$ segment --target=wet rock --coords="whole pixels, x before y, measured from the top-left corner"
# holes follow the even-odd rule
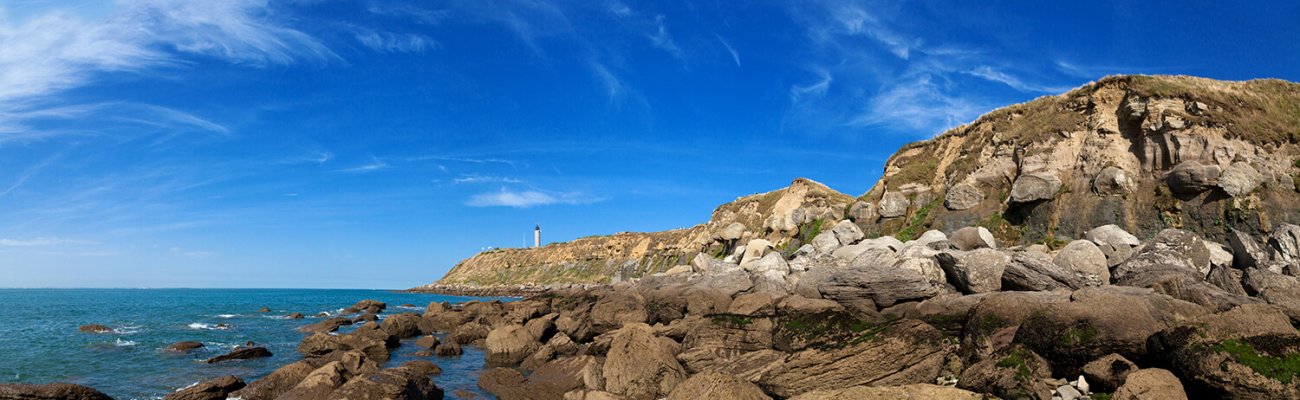
[[[1204,316],[1181,326],[1163,330],[1150,340],[1157,360],[1198,388],[1199,395],[1209,398],[1295,398],[1300,395],[1300,381],[1296,380],[1296,371],[1288,366],[1300,351],[1300,336],[1280,310],[1270,306],[1245,306],[1224,313]]]
[[[294,312],[287,315],[288,320],[289,319],[303,319],[304,317],[303,313]]]
[[[112,400],[112,398],[90,387],[65,383],[41,384],[7,383],[0,383],[0,398],[5,399],[28,400]]]
[[[490,331],[488,327],[476,322],[468,322],[455,328],[447,338],[448,342],[460,344],[471,344],[478,340],[485,339]]]
[[[606,390],[633,399],[651,399],[668,394],[682,381],[686,378],[685,370],[676,359],[674,349],[655,336],[648,325],[632,323],[614,332],[602,373],[606,381]]]
[[[714,372],[706,372],[692,376],[679,384],[668,394],[667,400],[723,399],[748,400],[771,400],[760,388],[749,381],[740,380],[732,376]]]
[[[952,347],[943,340],[944,335],[935,328],[916,320],[902,320],[886,325],[865,325],[855,336],[839,342],[840,348],[808,349],[791,355],[782,366],[760,377],[758,384],[769,393],[786,398],[817,390],[843,388],[861,385],[874,385],[883,386],[927,382],[933,382],[943,372],[945,359],[952,353]]]
[[[422,333],[419,328],[422,318],[420,315],[412,313],[402,313],[404,314],[393,315],[388,317],[381,322],[380,328],[391,335],[399,339],[403,339],[417,336]]]
[[[368,374],[354,377],[329,395],[326,399],[363,399],[408,400],[431,400],[443,398],[443,391],[434,385],[427,375],[427,369],[417,366],[404,366],[385,370],[372,374]]]
[[[434,349],[440,344],[440,340],[435,336],[430,335],[428,336],[423,336],[416,340],[414,344],[418,347],[424,349]]]
[[[1113,286],[1080,289],[1072,293],[1070,302],[1049,304],[1025,319],[1015,334],[1015,342],[1023,344],[1038,354],[1050,359],[1056,376],[1078,376],[1083,365],[1107,354],[1116,353],[1131,359],[1143,359],[1148,353],[1147,340],[1153,333],[1207,313],[1203,307],[1143,289]]]
[[[367,300],[362,300],[347,308],[345,308],[344,313],[350,314],[363,313],[377,314],[383,312],[386,308],[386,304],[377,300],[365,299]]]
[[[1203,165],[1196,161],[1185,161],[1177,165],[1166,174],[1166,182],[1170,189],[1179,194],[1195,194],[1209,189],[1218,185],[1221,169],[1216,165]]]
[[[1096,244],[1088,240],[1075,240],[1068,244],[1058,252],[1053,261],[1057,265],[1071,272],[1086,285],[1098,286],[1110,283],[1109,267],[1106,256]]]
[[[1022,174],[1013,182],[1009,200],[1014,203],[1026,203],[1036,201],[1054,199],[1059,192],[1063,182],[1053,174],[1044,172],[1038,173]]]
[[[182,341],[178,342],[175,342],[167,346],[164,350],[165,351],[177,353],[184,353],[205,347],[203,343],[194,341]]]
[[[334,361],[328,363],[313,371],[305,377],[295,386],[276,399],[278,400],[300,400],[323,399],[346,382],[349,376],[341,362]]]
[[[959,250],[966,251],[984,248],[997,248],[996,240],[991,233],[985,227],[964,227],[956,231],[950,236],[949,241],[952,246]]]
[[[981,293],[997,291],[1001,289],[1002,274],[1010,261],[1010,256],[997,250],[985,248],[966,252],[958,251],[944,252],[936,255],[936,259],[946,274],[950,282],[964,293]]]
[[[239,348],[227,354],[211,358],[206,361],[209,364],[227,361],[249,359],[271,357],[272,353],[264,347],[252,347],[250,348]]]
[[[107,326],[98,324],[90,324],[86,325],[83,325],[78,328],[79,332],[84,333],[114,333],[115,331],[111,328]]]
[[[1055,387],[1046,381],[1051,377],[1049,365],[1042,357],[1025,347],[1014,346],[996,352],[989,358],[973,365],[963,371],[958,381],[958,388],[984,393],[989,393],[1002,398],[1013,399],[1030,399],[1049,400]]]
[[[1112,392],[1122,385],[1128,375],[1138,369],[1136,365],[1121,355],[1112,353],[1090,362],[1083,367],[1083,375],[1091,385],[1095,392]]]
[[[446,342],[438,345],[435,350],[435,354],[441,357],[445,357],[460,356],[462,353],[462,349],[460,345],[454,342]]]
[[[335,332],[342,326],[354,324],[351,319],[339,317],[334,317],[316,323],[303,326],[298,328],[299,332],[310,333],[322,333]]]
[[[592,356],[574,356],[561,358],[548,362],[534,370],[527,378],[531,387],[538,388],[543,392],[561,394],[577,389],[598,390],[604,388],[604,379],[600,360]]]
[[[509,324],[492,330],[487,337],[485,349],[487,364],[491,366],[510,366],[517,365],[541,346],[523,326],[516,324]]]
[[[273,311],[269,308],[264,306],[259,309],[258,312],[263,313],[269,313]]]
[[[355,350],[364,353],[367,358],[381,362],[388,360],[390,354],[386,342],[375,338],[352,334],[344,335],[333,335],[316,333],[302,340],[296,350],[305,357],[321,357],[335,351],[345,351]]]
[[[855,386],[847,388],[816,390],[791,398],[791,400],[885,400],[908,399],[947,400],[985,400],[989,396],[953,387],[928,384],[914,384],[899,386]]]
[[[1167,370],[1155,368],[1137,370],[1127,376],[1124,384],[1115,391],[1111,398],[1115,400],[1138,400],[1153,399],[1184,400],[1188,398],[1179,379]]]
[[[311,361],[302,360],[280,367],[267,376],[251,382],[245,387],[231,394],[231,397],[236,397],[246,400],[272,400],[276,399],[299,383],[308,375],[319,367]]]
[[[989,293],[979,296],[967,315],[962,317],[965,322],[961,330],[962,336],[961,349],[963,358],[972,363],[985,359],[995,352],[1009,346],[1015,337],[1022,322],[1031,315],[1042,313],[1051,304],[1069,302],[1070,292],[1057,291],[1055,292],[1005,292]],[[962,307],[956,307],[957,312]]]

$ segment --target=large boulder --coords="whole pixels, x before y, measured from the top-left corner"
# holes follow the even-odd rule
[[[792,288],[787,278],[790,273],[790,268],[787,262],[780,253],[772,252],[759,259],[748,264],[744,267],[751,272],[754,284],[753,291],[777,294],[788,294]]]
[[[208,359],[206,362],[210,364],[228,361],[249,359],[271,357],[272,353],[267,348],[258,346],[258,347],[237,348],[229,353]]]
[[[509,368],[499,367],[487,369],[481,372],[477,381],[478,386],[501,400],[532,400],[539,396],[535,393],[531,392],[527,378],[517,370]]]
[[[994,249],[984,248],[971,251],[951,251],[938,254],[936,258],[951,283],[964,293],[979,293],[992,292],[1000,290],[1003,273],[1011,258],[1005,253]]]
[[[958,387],[982,393],[989,393],[1005,399],[1026,399],[1049,400],[1054,387],[1046,381],[1052,377],[1048,362],[1032,351],[1021,346],[1013,346],[996,352],[989,358],[970,366],[963,371],[958,381]]]
[[[1071,292],[1055,291],[1053,292],[997,292],[984,294],[975,298],[975,304],[969,307],[969,312],[959,318],[947,317],[943,319],[957,319],[965,321],[961,330],[961,349],[963,358],[972,363],[985,359],[997,351],[1010,346],[1024,320],[1030,316],[1041,313],[1051,304],[1069,302]],[[962,307],[958,307],[953,311],[961,311]],[[949,313],[937,315],[953,315]]]
[[[528,377],[529,385],[541,392],[562,393],[577,389],[599,390],[604,387],[601,360],[589,355],[566,357],[553,360],[535,369]]]
[[[1267,243],[1269,251],[1272,255],[1274,260],[1292,264],[1300,262],[1300,226],[1284,223],[1275,228],[1270,235]]]
[[[1180,163],[1168,172],[1166,176],[1166,183],[1173,192],[1180,194],[1196,194],[1214,187],[1218,184],[1222,169],[1216,165],[1203,165],[1196,161],[1192,160]]]
[[[773,348],[773,331],[774,325],[771,318],[741,314],[711,314],[704,322],[692,324],[682,342],[684,351],[676,357],[691,371],[700,371],[714,369],[733,358],[746,353]]]
[[[985,400],[990,398],[986,395],[952,387],[929,384],[912,384],[899,386],[856,386],[847,388],[827,389],[811,391],[792,398],[790,400],[888,400],[907,399],[948,400]]]
[[[1229,195],[1233,197],[1240,197],[1251,193],[1265,181],[1265,177],[1248,163],[1244,162],[1234,162],[1229,167],[1225,168],[1219,178],[1218,185]]]
[[[300,400],[323,399],[346,382],[350,375],[340,360],[328,363],[313,371],[304,378],[299,383],[276,399],[278,400]]]
[[[1091,229],[1085,233],[1085,238],[1095,243],[1105,256],[1109,267],[1114,267],[1126,260],[1133,254],[1133,248],[1142,244],[1139,239],[1116,225],[1104,225]]]
[[[822,297],[844,304],[861,305],[866,308],[888,307],[900,302],[923,300],[938,295],[939,291],[929,279],[914,271],[894,267],[890,265],[871,265],[858,267],[840,269],[816,287]]]
[[[322,357],[336,351],[347,351],[354,350],[362,352],[367,358],[380,362],[388,360],[390,355],[387,343],[381,340],[361,335],[333,335],[317,333],[303,339],[296,350],[305,357],[309,358],[316,357]]]
[[[971,184],[963,183],[951,186],[945,196],[945,207],[951,210],[959,211],[972,208],[980,204],[984,199],[983,193],[978,188]]]
[[[1114,166],[1108,166],[1100,171],[1095,177],[1093,181],[1093,191],[1098,194],[1103,195],[1122,195],[1132,192],[1137,184],[1129,177],[1127,172],[1121,168]]]
[[[734,241],[740,239],[743,235],[747,228],[745,225],[738,222],[733,222],[720,231],[719,236],[720,239],[726,241]]]
[[[1115,284],[1142,287],[1150,287],[1171,275],[1181,275],[1203,280],[1209,272],[1211,254],[1200,238],[1191,232],[1175,229],[1165,229],[1131,257],[1114,269],[1112,276]]]
[[[752,239],[746,245],[740,263],[741,267],[749,263],[749,262],[756,261],[766,255],[773,246],[771,242],[765,239]]]
[[[336,332],[341,326],[352,325],[352,320],[348,318],[338,317],[333,317],[316,323],[302,326],[297,329],[301,332],[308,333],[321,333]]]
[[[843,244],[853,244],[863,239],[865,235],[858,226],[851,221],[847,220],[842,220],[832,227],[830,231],[834,234],[838,241]]]
[[[633,292],[614,291],[605,293],[591,308],[591,319],[594,329],[601,332],[617,329],[627,323],[646,322],[648,317],[645,298],[640,294]]]
[[[1236,229],[1231,229],[1228,233],[1228,244],[1232,250],[1233,258],[1232,264],[1234,268],[1243,269],[1255,268],[1265,266],[1269,260],[1268,254],[1264,251],[1252,236]]]
[[[1281,307],[1292,320],[1300,324],[1300,279],[1290,276],[1279,274],[1265,269],[1253,268],[1244,271],[1244,277],[1242,281],[1245,290],[1252,295],[1269,303]]]
[[[1084,364],[1111,353],[1116,353],[1131,359],[1142,359],[1148,355],[1147,339],[1156,332],[1207,313],[1203,307],[1144,289],[1115,286],[1081,288],[1072,294],[1070,302],[1049,304],[1023,321],[1015,335],[1015,342],[1020,343],[1051,360],[1055,376],[1078,376]]]
[[[830,254],[840,248],[841,244],[834,233],[830,232],[823,232],[813,238],[811,245],[820,253],[825,254]]]
[[[748,381],[741,380],[729,375],[715,372],[707,372],[694,375],[676,386],[667,397],[667,400],[725,399],[746,400],[771,400],[759,387]]]
[[[0,399],[33,400],[112,400],[112,398],[90,387],[65,383],[41,384],[7,383],[0,383]]]
[[[493,329],[488,335],[485,342],[486,362],[489,366],[510,366],[517,365],[541,346],[534,337],[524,326],[516,324],[509,324]]]
[[[1128,375],[1124,384],[1113,393],[1111,400],[1146,400],[1150,399],[1173,400],[1184,400],[1189,399],[1179,379],[1167,370],[1156,368],[1140,369]]]
[[[1052,257],[1044,253],[1033,251],[1022,251],[1013,254],[1002,275],[1002,290],[1011,290],[1042,291],[1060,289],[1076,289],[1084,286],[1084,281],[1075,275],[1073,270],[1065,269],[1054,262]]]
[[[1109,284],[1110,280],[1109,266],[1106,256],[1096,244],[1088,240],[1076,240],[1069,243],[1057,253],[1053,261],[1057,265],[1070,271],[1087,285],[1094,286]]]
[[[1294,367],[1300,360],[1300,334],[1292,327],[1288,318],[1278,310],[1269,306],[1245,306],[1220,314],[1203,316],[1186,324],[1161,331],[1150,340],[1157,360],[1194,385],[1206,398],[1300,398],[1300,368]]]
[[[966,251],[984,248],[997,248],[996,240],[991,233],[985,227],[963,227],[954,232],[949,238],[949,243],[959,250]]]
[[[891,218],[900,217],[906,214],[911,202],[904,193],[896,192],[887,192],[882,197],[879,203],[879,216],[883,218]]]
[[[686,379],[686,372],[677,360],[674,346],[655,336],[652,329],[646,324],[631,323],[614,332],[602,371],[607,391],[634,399],[653,399],[668,394],[681,382]]]
[[[1016,178],[1013,183],[1009,200],[1014,203],[1026,203],[1043,200],[1049,200],[1055,198],[1060,191],[1062,184],[1061,180],[1053,174],[1045,172],[1039,172],[1037,173],[1023,174]]]
[[[420,315],[413,313],[404,313],[386,317],[380,325],[380,328],[391,335],[399,339],[403,339],[417,336],[421,334],[420,325],[423,319]]]
[[[230,394],[230,397],[235,397],[247,400],[275,400],[301,382],[309,374],[319,368],[320,363],[309,359],[288,364],[277,369],[270,374],[248,384],[244,388]]]
[[[241,379],[232,375],[224,376],[204,381],[169,394],[163,399],[168,400],[223,400],[227,398],[229,394],[246,386],[245,382]]]
[[[1083,375],[1090,384],[1093,391],[1100,392],[1112,392],[1122,385],[1129,374],[1138,370],[1137,365],[1118,354],[1110,354],[1083,365]]]
[[[883,386],[933,382],[945,372],[945,361],[953,352],[953,346],[944,339],[944,334],[931,326],[916,320],[901,320],[887,325],[859,324],[855,335],[830,343],[826,347],[803,350],[791,355],[782,366],[760,377],[758,383],[768,393],[787,398],[816,390],[843,388],[861,385]],[[807,334],[818,335],[816,325],[789,328],[809,329]]]
[[[428,375],[430,371],[427,367],[409,363],[400,367],[388,369],[375,373],[353,377],[326,398],[332,400],[371,399],[400,400],[431,400],[442,399],[444,394],[430,379]]]

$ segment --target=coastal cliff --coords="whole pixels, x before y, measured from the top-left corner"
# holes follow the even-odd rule
[[[906,145],[885,162],[883,175],[869,191],[855,199],[807,179],[798,179],[788,188],[744,197],[718,207],[707,223],[679,230],[588,237],[535,249],[494,249],[462,261],[439,281],[413,290],[471,293],[503,287],[510,291],[557,284],[601,284],[669,271],[703,253],[719,258],[744,256],[734,251],[757,239],[788,256],[838,220],[848,219],[869,237],[893,236],[905,242],[932,228],[949,234],[964,226],[983,226],[1006,244],[1063,244],[1096,226],[1115,224],[1145,239],[1166,228],[1185,229],[1215,240],[1224,240],[1233,228],[1251,234],[1267,234],[1280,222],[1300,220],[1300,160],[1300,84],[1270,79],[1234,82],[1182,76],[1111,76],[1062,94],[999,109],[930,139]]]

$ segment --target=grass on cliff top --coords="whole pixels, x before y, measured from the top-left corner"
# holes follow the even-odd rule
[[[1219,110],[1211,110],[1205,119],[1226,123],[1225,127],[1231,136],[1255,143],[1300,143],[1300,84],[1274,79],[1263,79],[1244,82],[1237,89],[1223,89],[1228,83],[1190,77],[1152,76],[1128,76],[1131,89],[1141,94],[1156,97],[1199,101]]]
[[[1300,353],[1291,353],[1281,357],[1276,357],[1259,353],[1253,345],[1236,340],[1228,339],[1212,347],[1213,350],[1227,353],[1237,362],[1250,368],[1261,375],[1281,382],[1289,385],[1295,377],[1300,374]]]
[[[930,202],[920,207],[910,218],[908,225],[899,230],[895,236],[899,240],[905,242],[915,239],[925,232],[927,222],[929,222],[929,213],[943,202],[943,197],[936,195]]]

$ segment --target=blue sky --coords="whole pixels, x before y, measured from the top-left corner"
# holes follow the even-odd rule
[[[867,191],[879,176],[883,161],[905,142],[924,139],[1001,106],[1061,91],[1115,73],[1188,74],[1231,80],[1270,77],[1300,81],[1300,8],[1294,2],[1204,3],[1198,6],[1157,2],[1062,5],[1051,2],[666,1],[662,2],[508,0],[504,1],[6,0],[0,3],[0,287],[336,287],[405,288],[434,281],[455,263],[487,246],[521,246],[539,223],[548,242],[622,231],[658,231],[704,222],[715,206],[745,194],[774,190],[803,175],[854,195]]]

